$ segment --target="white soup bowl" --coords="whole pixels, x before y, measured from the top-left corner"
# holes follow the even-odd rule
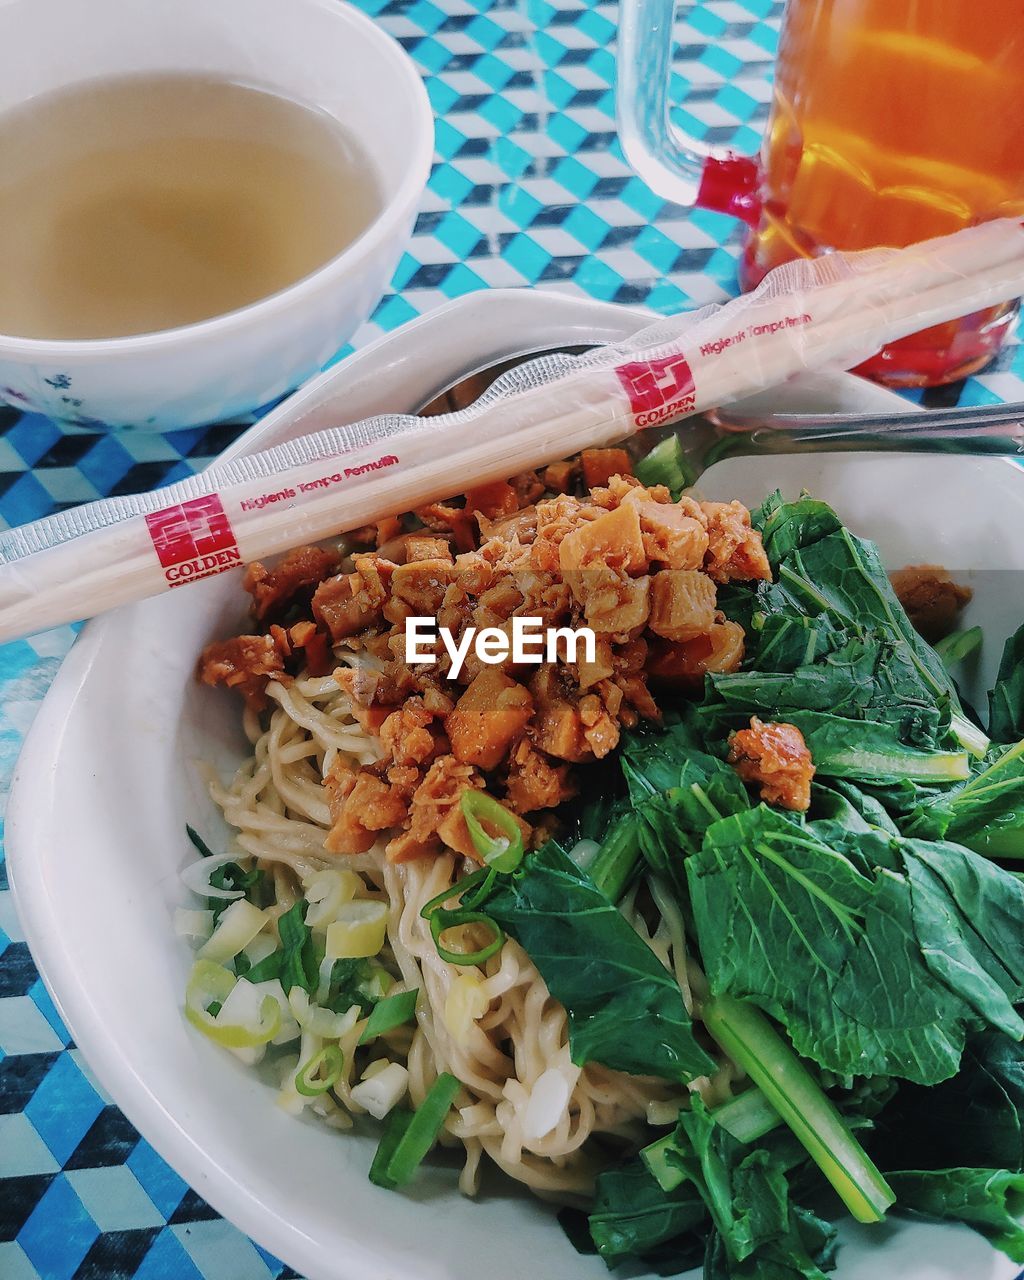
[[[353,135],[374,165],[382,197],[380,215],[356,241],[309,276],[271,296],[221,316],[166,331],[103,340],[51,341],[0,335],[0,398],[19,408],[74,422],[166,430],[200,424],[248,411],[282,394],[322,367],[371,312],[386,286],[409,236],[429,171],[433,145],[432,113],[422,82],[404,51],[360,11],[340,0],[93,0],[10,0],[0,6],[0,47],[6,55],[0,85],[0,113],[83,81],[149,73],[199,73],[266,89],[329,113]]]

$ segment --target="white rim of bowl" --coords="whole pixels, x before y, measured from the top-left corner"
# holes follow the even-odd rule
[[[426,89],[411,59],[399,43],[354,5],[333,0],[315,0],[316,6],[329,12],[338,20],[347,22],[384,54],[409,93],[416,108],[410,122],[411,141],[410,162],[394,194],[385,203],[380,215],[345,249],[302,279],[255,302],[192,324],[117,338],[85,339],[30,339],[0,333],[0,354],[71,364],[100,355],[114,356],[213,336],[247,322],[271,317],[312,294],[343,273],[353,260],[368,253],[397,231],[417,205],[430,175],[434,145],[434,117]]]

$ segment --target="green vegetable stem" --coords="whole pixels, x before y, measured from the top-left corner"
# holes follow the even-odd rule
[[[854,1217],[862,1223],[878,1222],[897,1198],[812,1075],[759,1010],[748,1004],[727,996],[713,999],[702,1009],[705,1026],[724,1052],[744,1068],[813,1159]]]

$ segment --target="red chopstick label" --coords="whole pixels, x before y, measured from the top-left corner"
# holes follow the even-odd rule
[[[229,520],[218,493],[192,499],[146,515],[146,524],[166,580],[172,587],[220,573],[241,563],[241,555]]]
[[[687,359],[679,352],[670,356],[626,363],[616,367],[615,371],[628,397],[637,429],[649,427],[694,410],[696,401],[693,375]]]

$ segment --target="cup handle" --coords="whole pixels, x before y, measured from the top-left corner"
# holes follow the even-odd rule
[[[758,159],[698,141],[681,132],[671,120],[668,97],[671,70],[673,25],[676,9],[676,0],[619,0],[617,108],[619,134],[625,157],[636,172],[657,194],[676,203],[717,209],[756,224],[760,211]]]

